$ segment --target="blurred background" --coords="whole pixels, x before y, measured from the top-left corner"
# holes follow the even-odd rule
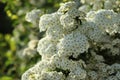
[[[68,0],[0,0],[0,80],[20,80],[21,76],[27,69],[31,67],[40,60],[40,55],[35,51],[37,50],[26,51],[29,50],[28,45],[29,47],[28,43],[33,44],[36,42],[34,41],[41,39],[43,35],[43,33],[39,33],[39,29],[38,26],[32,25],[32,24],[25,21],[25,17],[26,13],[34,9],[40,9],[46,13],[51,13],[57,11],[58,8],[60,3],[63,2],[70,1]]]

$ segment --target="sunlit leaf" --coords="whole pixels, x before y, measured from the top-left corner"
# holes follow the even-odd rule
[[[4,76],[0,78],[0,80],[13,80],[13,78],[8,76]]]

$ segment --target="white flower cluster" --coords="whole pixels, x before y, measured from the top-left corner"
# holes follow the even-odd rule
[[[39,18],[38,14],[34,11],[28,14],[27,13],[27,17],[28,21],[32,22],[36,20],[36,19],[40,19],[39,22],[39,26],[40,32],[44,31],[46,32],[45,37],[39,40],[37,48],[37,50],[42,57],[42,60],[23,74],[22,76],[22,80],[119,80],[120,78],[120,59],[116,60],[115,59],[116,57],[120,57],[120,41],[119,37],[120,29],[120,14],[111,10],[102,9],[97,11],[91,11],[85,14],[84,12],[80,11],[80,10],[83,6],[79,8],[78,7],[75,2],[70,1],[70,2],[65,3],[61,4],[61,7],[55,12],[51,14],[45,14],[43,15]],[[80,0],[84,3],[91,1],[90,5],[91,4],[96,4],[91,0]],[[100,2],[105,0],[95,0]],[[97,7],[98,9],[98,5],[93,5]],[[29,47],[33,48],[30,44]],[[112,59],[110,63],[110,61],[109,57],[110,58]]]
[[[115,63],[111,65],[107,65],[103,63],[99,63],[95,64],[91,64],[91,65],[95,67],[96,70],[93,70],[93,68],[88,67],[89,69],[89,71],[87,73],[88,77],[87,75],[86,80],[119,80],[120,78],[120,64],[116,63]],[[90,64],[88,65],[89,67]]]
[[[20,58],[30,59],[31,58],[35,56],[37,52],[36,48],[37,46],[38,40],[31,40],[28,44],[26,48],[25,48],[21,51],[19,52],[18,56],[20,56]],[[21,52],[22,52],[22,53],[21,54]]]
[[[62,55],[67,56],[74,55],[72,56],[76,57],[81,53],[83,53],[88,50],[89,46],[89,42],[88,42],[86,37],[82,34],[78,32],[72,32],[72,33],[65,36],[60,40],[60,43],[58,43],[58,51],[61,56],[64,56]]]
[[[108,10],[114,10],[116,12],[120,12],[120,0],[81,0],[82,5],[83,4],[80,8],[80,10],[85,11],[83,12],[87,12],[93,10],[105,9]]]
[[[44,13],[40,10],[36,9],[32,10],[31,12],[27,13],[25,17],[26,21],[30,22],[34,24],[37,24],[38,20],[39,22],[39,17]]]

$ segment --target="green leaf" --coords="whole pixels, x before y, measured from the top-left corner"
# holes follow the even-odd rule
[[[0,80],[14,80],[10,77],[8,76],[4,76],[0,78]]]

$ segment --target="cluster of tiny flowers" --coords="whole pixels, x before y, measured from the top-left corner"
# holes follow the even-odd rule
[[[58,51],[60,55],[68,56],[73,55],[75,57],[76,57],[81,53],[83,53],[88,50],[89,46],[89,42],[87,40],[86,36],[85,36],[82,34],[78,32],[72,32],[72,33],[65,36],[61,39],[59,44],[58,45]]]
[[[81,0],[82,5],[83,4],[80,8],[80,10],[84,11],[85,12],[92,11],[90,10],[95,10],[95,11],[100,9],[113,10],[116,12],[120,12],[120,0]]]
[[[18,55],[20,58],[29,59],[35,56],[37,52],[36,48],[37,46],[38,40],[34,39],[32,41],[31,39],[28,43],[28,44],[24,49],[20,51]],[[21,54],[21,52],[22,52],[22,53]]]
[[[100,62],[96,63],[95,64],[93,63],[91,64],[90,62],[87,66],[87,70],[88,68],[89,70],[87,73],[87,75],[86,80],[119,80],[120,78],[120,64],[116,63],[112,64],[113,65],[108,65],[102,62]],[[95,69],[97,70],[92,70]],[[94,65],[94,69],[93,67]]]
[[[39,17],[39,16],[43,14],[44,13],[40,10],[36,9],[32,10],[31,12],[27,13],[25,18],[26,20],[27,21],[32,23],[36,25],[37,23],[38,25]]]
[[[45,32],[45,36],[41,39],[38,41],[37,50],[37,51],[42,57],[41,61],[39,62],[34,66],[25,72],[22,76],[22,80],[119,80],[120,78],[120,59],[118,59],[120,56],[120,41],[119,37],[120,31],[120,15],[117,10],[115,13],[114,9],[119,5],[114,6],[113,10],[108,10],[109,5],[111,1],[107,0],[109,2],[107,2],[103,0],[82,0],[80,1],[84,4],[88,4],[93,5],[93,10],[95,9],[96,11],[91,11],[87,12],[87,13],[82,10],[83,6],[78,7],[77,3],[73,1],[62,3],[58,11],[54,12],[55,13],[41,15],[40,19],[37,12],[40,12],[38,11],[33,11],[27,14],[27,20],[32,23],[37,20],[39,22],[39,26],[40,32]],[[104,2],[106,2],[107,9],[102,9],[101,6],[102,8]],[[32,47],[32,41],[28,46],[32,49],[34,48],[34,44]],[[95,8],[99,9],[101,10],[96,10]],[[118,4],[117,2],[113,5]],[[96,4],[101,3],[98,5]],[[29,50],[26,51],[30,52]],[[90,3],[88,2],[91,1]],[[39,13],[40,14],[43,12]]]

